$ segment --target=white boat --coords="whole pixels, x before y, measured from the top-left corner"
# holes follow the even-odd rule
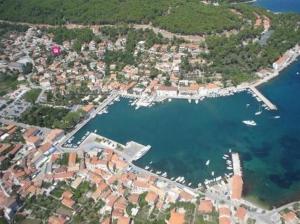
[[[172,177],[171,179],[173,182],[174,178],[174,177]]]
[[[191,181],[189,184],[188,182],[188,186],[191,186],[192,185]]]
[[[167,173],[165,172],[161,175],[164,177],[168,176],[167,175]]]
[[[262,112],[263,111],[259,111],[255,113],[256,116],[261,114]]]
[[[205,164],[207,167],[210,163],[210,160],[207,160]]]
[[[150,161],[149,164],[152,164],[154,162]]]
[[[257,125],[255,121],[253,120],[246,120],[242,121],[243,123],[249,126],[256,126]]]
[[[274,119],[279,119],[281,117],[279,116],[274,116]]]
[[[212,170],[211,175],[214,176],[214,171],[213,172]]]
[[[197,100],[196,98],[195,103],[198,104],[199,102],[198,98]]]
[[[145,166],[145,169],[148,170],[149,168],[149,166]]]
[[[300,74],[299,72],[298,72],[295,73],[298,75]]]
[[[234,168],[230,167],[227,167],[228,170],[232,170]]]
[[[170,98],[167,100],[170,102],[173,100]]]
[[[156,174],[160,175],[161,173],[161,171],[157,171]]]
[[[229,149],[229,153],[233,152],[231,151],[233,150]]]
[[[191,103],[191,99],[188,99],[188,102]]]
[[[249,107],[250,105],[251,104],[246,104],[246,107]]]

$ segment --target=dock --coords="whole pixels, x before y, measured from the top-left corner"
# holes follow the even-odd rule
[[[145,146],[139,143],[132,141],[129,142],[125,144],[127,145],[124,148],[123,154],[124,153],[126,153],[130,159],[130,162],[137,160],[140,158],[150,150],[151,146],[149,145]]]
[[[271,110],[277,110],[277,107],[269,100],[256,88],[254,87],[256,86],[250,86],[249,88],[253,93],[256,97],[257,97]]]
[[[233,171],[234,175],[242,176],[241,162],[240,161],[239,154],[237,153],[232,153],[232,161]]]

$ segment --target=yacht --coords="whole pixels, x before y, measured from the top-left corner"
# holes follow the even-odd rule
[[[243,123],[249,126],[256,126],[257,125],[255,121],[253,120],[246,120],[242,121]]]

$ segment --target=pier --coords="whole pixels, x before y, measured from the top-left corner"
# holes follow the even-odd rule
[[[100,112],[103,110],[112,102],[119,96],[117,92],[114,92],[103,101],[89,116],[89,117],[76,126],[74,130],[67,134],[57,147],[57,148],[61,149],[65,148],[64,145],[70,137],[71,137],[79,130],[85,125]]]
[[[256,89],[255,86],[250,86],[249,88],[253,93],[256,96],[265,104],[266,104],[269,109],[272,110],[277,110],[277,107],[269,100],[260,92],[258,92],[260,91]]]
[[[239,155],[238,153],[232,153],[232,161],[233,171],[234,175],[237,175],[242,176],[242,172],[240,160]]]

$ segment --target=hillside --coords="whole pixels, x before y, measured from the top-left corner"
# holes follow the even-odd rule
[[[153,23],[158,26],[173,32],[188,34],[201,34],[210,33],[213,31],[221,32],[225,30],[238,29],[242,26],[244,19],[233,13],[230,9],[225,6],[219,6],[207,5],[195,0],[142,0],[144,1],[136,0],[66,0],[62,1],[58,0],[0,0],[0,19],[14,21],[18,21],[34,23],[61,24],[69,23],[92,24],[138,23],[143,24]]]

